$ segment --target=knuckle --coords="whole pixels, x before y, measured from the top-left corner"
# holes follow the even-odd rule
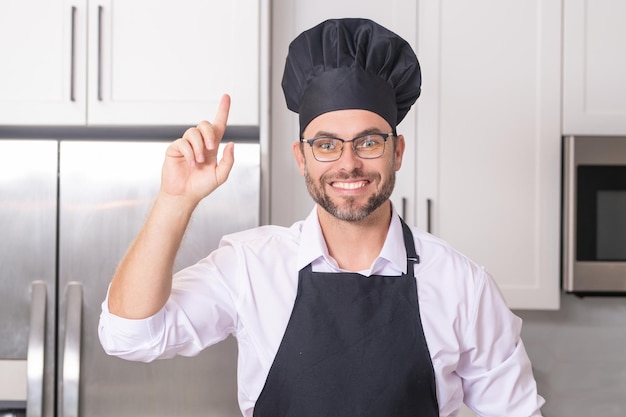
[[[202,130],[210,129],[212,128],[212,124],[208,121],[207,120],[203,120],[197,124],[197,129]]]
[[[180,139],[184,139],[192,136],[196,134],[197,134],[198,130],[197,127],[189,127],[184,133],[182,138]]]

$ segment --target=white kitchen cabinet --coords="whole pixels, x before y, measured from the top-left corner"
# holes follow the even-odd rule
[[[417,117],[417,224],[425,229],[429,223],[433,232],[482,265],[495,277],[511,309],[554,309],[559,307],[560,144],[561,4],[560,0],[500,2],[496,0],[466,1],[420,0],[418,47],[423,73],[423,93],[419,101]]]
[[[415,24],[417,16],[417,2],[413,0],[368,1],[356,0],[337,1],[333,0],[273,0],[272,5],[272,83],[271,100],[272,104],[271,125],[271,190],[271,222],[275,224],[288,225],[307,216],[313,207],[314,203],[307,192],[304,181],[297,168],[291,149],[291,143],[299,139],[298,116],[287,109],[282,90],[280,86],[289,43],[300,33],[329,18],[358,17],[372,19],[397,33],[405,39],[415,48],[417,37],[417,28]],[[415,131],[415,106],[398,127],[398,132],[405,136],[407,145],[402,168],[397,174],[395,190],[392,199],[400,212],[404,200],[407,222],[414,225],[414,193],[416,136]]]
[[[564,0],[564,11],[563,124],[563,133],[567,135],[626,135],[626,58],[626,2],[619,0]]]
[[[86,31],[86,20],[79,17],[87,15],[83,3],[73,2],[42,0],[9,0],[0,2],[0,55],[2,62],[0,66],[0,125],[59,124],[77,124],[85,122],[86,97],[85,87],[86,75],[85,36],[78,36]]]
[[[222,93],[232,94],[232,104],[229,121],[231,125],[259,125],[260,0],[235,0],[226,2],[194,0],[166,1],[140,0],[9,0],[0,3],[0,53],[3,63],[0,67],[0,125],[191,125],[203,119],[212,120]]]
[[[314,2],[275,0],[273,4],[271,163],[271,183],[270,222],[286,226],[308,214],[313,205],[291,154],[291,143],[298,140],[298,117],[286,109],[280,85],[288,43],[301,31],[329,17],[369,17],[397,32],[416,47],[423,74],[422,95],[398,130],[406,136],[407,150],[392,200],[401,211],[404,200],[408,223],[428,228],[486,267],[498,283],[509,305],[517,309],[556,309],[559,304],[560,154],[561,2],[557,0],[539,2],[483,0],[476,2],[425,0],[418,1],[396,0],[389,2],[334,1],[326,0]]]

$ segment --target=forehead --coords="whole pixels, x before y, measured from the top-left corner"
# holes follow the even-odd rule
[[[322,132],[328,134],[332,134],[339,137],[344,136],[346,137],[353,136],[366,131],[378,129],[382,132],[390,132],[391,128],[384,118],[375,113],[365,110],[355,109],[353,110],[341,110],[328,112],[316,117],[308,124],[303,133],[304,138],[315,136]]]

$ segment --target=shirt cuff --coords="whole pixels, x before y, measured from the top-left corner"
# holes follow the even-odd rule
[[[118,316],[111,313],[108,308],[108,296],[102,304],[98,332],[100,341],[103,348],[107,354],[117,356],[124,359],[136,361],[149,362],[158,358],[161,352],[158,351],[159,341],[165,321],[165,315],[163,309],[152,316],[142,319],[129,319]]]

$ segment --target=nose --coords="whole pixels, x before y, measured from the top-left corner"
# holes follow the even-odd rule
[[[346,170],[350,171],[356,167],[361,167],[363,160],[357,154],[354,148],[354,142],[349,142],[344,144],[342,154],[337,162],[341,164],[342,168]]]

